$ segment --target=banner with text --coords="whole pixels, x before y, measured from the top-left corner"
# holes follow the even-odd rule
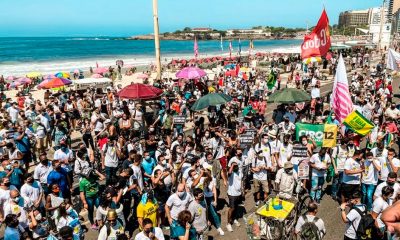
[[[374,124],[367,119],[360,113],[356,110],[352,112],[344,119],[343,124],[359,135],[364,136],[366,135],[375,127]]]
[[[322,147],[335,147],[336,145],[337,131],[337,125],[333,124],[310,124],[296,123],[296,140],[299,141],[299,138],[304,135],[308,136],[313,140],[314,140],[317,146]]]

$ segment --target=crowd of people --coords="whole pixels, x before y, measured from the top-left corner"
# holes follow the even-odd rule
[[[270,89],[266,73],[257,69],[252,71],[247,81],[240,78],[217,74],[215,79],[204,78],[178,86],[169,79],[153,83],[167,92],[158,100],[147,102],[119,99],[112,86],[102,95],[94,89],[80,91],[45,92],[44,103],[28,94],[15,99],[5,99],[0,110],[0,155],[2,160],[0,170],[0,221],[6,225],[4,239],[83,239],[87,231],[98,231],[98,240],[115,239],[163,239],[166,233],[171,239],[190,240],[205,238],[213,227],[221,237],[227,232],[238,231],[243,213],[242,208],[254,195],[255,206],[261,206],[274,192],[284,199],[290,199],[296,191],[309,192],[312,200],[305,215],[299,217],[294,232],[303,238],[306,230],[316,231],[321,239],[327,232],[322,219],[316,217],[323,195],[328,192],[340,205],[341,216],[346,225],[344,239],[359,239],[365,216],[370,216],[374,223],[374,240],[393,236],[394,215],[384,210],[396,207],[400,186],[396,179],[400,163],[396,149],[397,123],[400,113],[394,101],[391,76],[384,71],[384,62],[371,63],[372,53],[363,51],[348,57],[349,68],[357,70],[350,77],[350,90],[355,108],[376,126],[364,139],[347,128],[340,132],[336,148],[319,148],[312,136],[305,135],[296,140],[295,123],[322,123],[329,121],[340,126],[330,108],[329,96],[321,96],[320,89],[324,69],[330,68],[334,74],[338,55],[333,53],[330,60],[324,60],[323,67],[301,64],[298,56],[270,59],[272,72],[277,75],[278,81]],[[287,87],[295,80],[295,87],[310,91],[312,102],[280,105],[273,109],[266,105],[269,94],[282,87],[279,64],[286,64],[289,73]],[[200,98],[210,92],[222,92],[232,96],[233,100],[223,105],[209,107],[202,113],[193,112],[190,107]],[[310,172],[305,179],[298,176],[301,161],[309,161]],[[294,146],[307,147],[307,158],[301,158],[292,156]],[[242,144],[240,135],[253,130],[252,144]],[[185,124],[174,122],[175,116],[186,116]],[[273,112],[272,121],[267,121],[267,109]],[[227,207],[227,216],[221,216],[218,212]],[[326,182],[331,182],[330,192],[325,189]],[[91,225],[83,224],[86,219]]]

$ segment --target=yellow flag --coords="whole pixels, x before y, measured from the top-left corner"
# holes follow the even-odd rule
[[[337,130],[338,128],[336,124],[324,124],[324,134],[323,143],[323,147],[334,147],[336,146],[337,134]]]
[[[375,127],[373,123],[372,123],[356,110],[355,110],[346,117],[343,122],[344,125],[349,128],[356,133],[362,136],[366,135]]]

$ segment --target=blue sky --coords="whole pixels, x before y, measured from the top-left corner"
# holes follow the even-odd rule
[[[20,0],[0,0],[0,37],[13,36],[129,36],[138,34],[149,33],[153,31],[152,6],[152,0]],[[218,29],[241,28],[247,28],[259,25],[294,27],[305,27],[307,20],[311,26],[316,24],[324,5],[325,5],[331,24],[337,23],[339,13],[344,10],[361,9],[378,6],[383,2],[380,0],[264,0],[159,0],[159,19],[161,32],[172,31],[186,27],[210,27]]]

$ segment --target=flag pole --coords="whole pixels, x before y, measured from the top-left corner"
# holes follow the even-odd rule
[[[158,0],[153,0],[153,13],[154,31],[155,50],[156,56],[157,75],[156,79],[160,80],[161,78],[161,67],[160,48],[159,32],[158,15]]]

